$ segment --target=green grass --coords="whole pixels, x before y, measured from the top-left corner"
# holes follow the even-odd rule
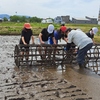
[[[20,35],[21,33],[21,31],[23,27],[24,23],[20,23],[10,22],[1,22],[0,25],[0,35]],[[98,27],[99,30],[96,36],[95,37],[95,41],[99,42],[100,44],[100,35],[99,37],[100,33],[100,25],[94,24],[66,24],[66,27],[69,28],[79,28],[85,32],[85,33],[89,31],[92,27]],[[34,35],[38,35],[41,31],[42,29],[48,26],[48,24],[38,23],[29,23],[31,24]],[[60,28],[60,24],[54,24],[55,28],[55,29],[59,29]]]

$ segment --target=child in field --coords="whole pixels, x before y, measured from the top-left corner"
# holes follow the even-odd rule
[[[58,44],[58,40],[61,40],[62,39],[67,42],[67,36],[65,34],[66,28],[67,30],[66,26],[61,26],[60,29],[54,31],[54,35],[56,42],[56,44]],[[52,39],[51,36],[48,40],[49,45],[50,44],[54,44]]]
[[[34,38],[33,33],[31,29],[32,28],[30,24],[31,23],[25,23],[24,26],[24,28],[22,29],[20,42],[19,42],[21,50],[21,53],[19,54],[24,55],[24,54],[27,55],[26,60],[28,60],[29,50],[29,46],[28,46],[30,42],[31,38],[32,40],[32,44],[34,44]],[[22,59],[23,61],[23,56]]]
[[[47,28],[43,28],[40,34],[39,35],[39,40],[40,44],[48,44],[48,38],[51,38],[53,41],[55,45],[56,43],[56,41],[54,35],[54,25],[53,24],[49,24]],[[40,46],[39,48],[39,53],[42,54],[43,53]],[[44,50],[45,48],[44,53],[46,55],[47,49],[46,51],[46,47],[45,46]],[[45,56],[42,56],[40,57],[45,59],[47,57]]]

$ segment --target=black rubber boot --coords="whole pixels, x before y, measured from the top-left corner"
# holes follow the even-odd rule
[[[85,68],[85,65],[83,64],[79,64],[79,68],[81,69]]]

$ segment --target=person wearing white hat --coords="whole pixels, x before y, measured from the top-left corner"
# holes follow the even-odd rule
[[[41,33],[39,34],[39,38],[40,44],[48,44],[48,38],[51,37],[52,37],[55,44],[54,31],[54,25],[50,24],[49,24],[47,28],[42,29]]]
[[[66,43],[67,41],[67,35],[66,37],[65,32],[67,28],[66,26],[61,26],[60,29],[54,31],[54,35],[56,42],[56,44],[58,44],[58,40],[59,40],[63,39]],[[53,38],[49,37],[48,42],[50,44],[54,44],[52,39]]]
[[[39,35],[39,40],[40,44],[48,44],[48,39],[50,36],[53,40],[54,44],[56,44],[56,41],[54,35],[54,25],[53,24],[49,24],[47,28],[43,28],[40,34]],[[41,55],[41,49],[39,47],[39,51]],[[46,57],[42,57],[40,58],[44,58]],[[46,49],[45,52],[46,54]]]
[[[92,39],[95,44],[94,38],[94,35],[98,32],[98,28],[96,27],[92,27],[94,28],[90,29],[88,33],[85,34]]]

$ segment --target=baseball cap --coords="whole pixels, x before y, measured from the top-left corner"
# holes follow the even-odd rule
[[[31,29],[32,28],[30,24],[31,23],[25,23],[24,26],[26,29]]]
[[[53,33],[54,29],[54,27],[51,23],[50,25],[48,25],[47,31],[49,34]]]
[[[95,35],[98,31],[98,28],[97,27],[93,27],[92,30]]]
[[[67,30],[66,26],[61,26],[61,28],[60,28],[62,32],[65,32]]]

